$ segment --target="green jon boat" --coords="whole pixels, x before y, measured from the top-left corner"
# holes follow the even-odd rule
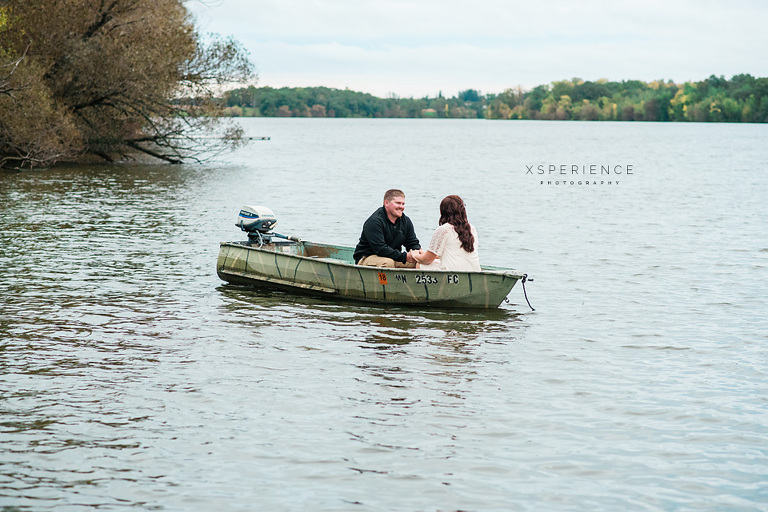
[[[497,308],[519,280],[524,280],[525,275],[509,269],[483,265],[482,271],[450,271],[371,267],[356,265],[353,259],[353,247],[314,243],[270,232],[275,220],[255,230],[242,217],[250,215],[263,219],[264,215],[255,215],[253,207],[244,207],[237,225],[248,232],[249,240],[244,242],[221,242],[217,265],[217,273],[221,279],[233,284],[257,286],[330,296],[358,301],[396,305],[422,305],[469,308]]]
[[[371,267],[356,265],[352,259],[354,248],[301,241],[289,243],[273,243],[255,246],[248,242],[221,242],[217,265],[218,276],[223,280],[233,284],[264,286],[301,292],[310,292],[369,302],[405,305],[435,305],[452,307],[497,308],[523,275],[512,270],[485,266],[481,272],[465,272]]]

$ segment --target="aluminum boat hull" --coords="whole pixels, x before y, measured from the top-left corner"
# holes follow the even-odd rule
[[[386,268],[354,265],[352,247],[303,242],[280,242],[259,246],[245,242],[221,242],[217,265],[217,273],[221,279],[230,283],[287,290],[296,292],[317,294],[364,302],[398,305],[422,305],[467,308],[497,308],[523,275],[511,269],[483,266],[482,271],[474,272]]]

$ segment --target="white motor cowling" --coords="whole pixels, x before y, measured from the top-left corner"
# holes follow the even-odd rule
[[[239,227],[244,231],[251,233],[257,232],[265,234],[270,232],[277,223],[277,220],[272,210],[264,206],[243,206],[240,211],[236,224]]]

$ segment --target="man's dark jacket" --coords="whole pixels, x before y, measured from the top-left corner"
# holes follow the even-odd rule
[[[361,258],[374,254],[381,257],[386,257],[402,263],[406,263],[407,250],[420,249],[420,243],[415,233],[411,220],[404,214],[393,223],[389,219],[383,206],[378,209],[365,221],[360,239],[355,249],[353,258],[357,263]],[[406,247],[406,253],[401,250],[402,246]]]

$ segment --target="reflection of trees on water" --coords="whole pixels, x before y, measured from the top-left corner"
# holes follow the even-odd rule
[[[1,192],[12,192],[12,196],[1,195],[5,200],[0,205],[9,209],[13,206],[27,208],[36,201],[51,200],[56,204],[74,207],[88,199],[100,199],[105,198],[138,200],[145,197],[153,201],[158,208],[169,206],[156,201],[177,199],[179,190],[186,190],[190,185],[195,186],[203,180],[210,187],[210,181],[216,178],[216,170],[190,166],[144,165],[140,164],[124,165],[61,165],[54,168],[33,173],[24,172],[16,174],[0,174]]]

